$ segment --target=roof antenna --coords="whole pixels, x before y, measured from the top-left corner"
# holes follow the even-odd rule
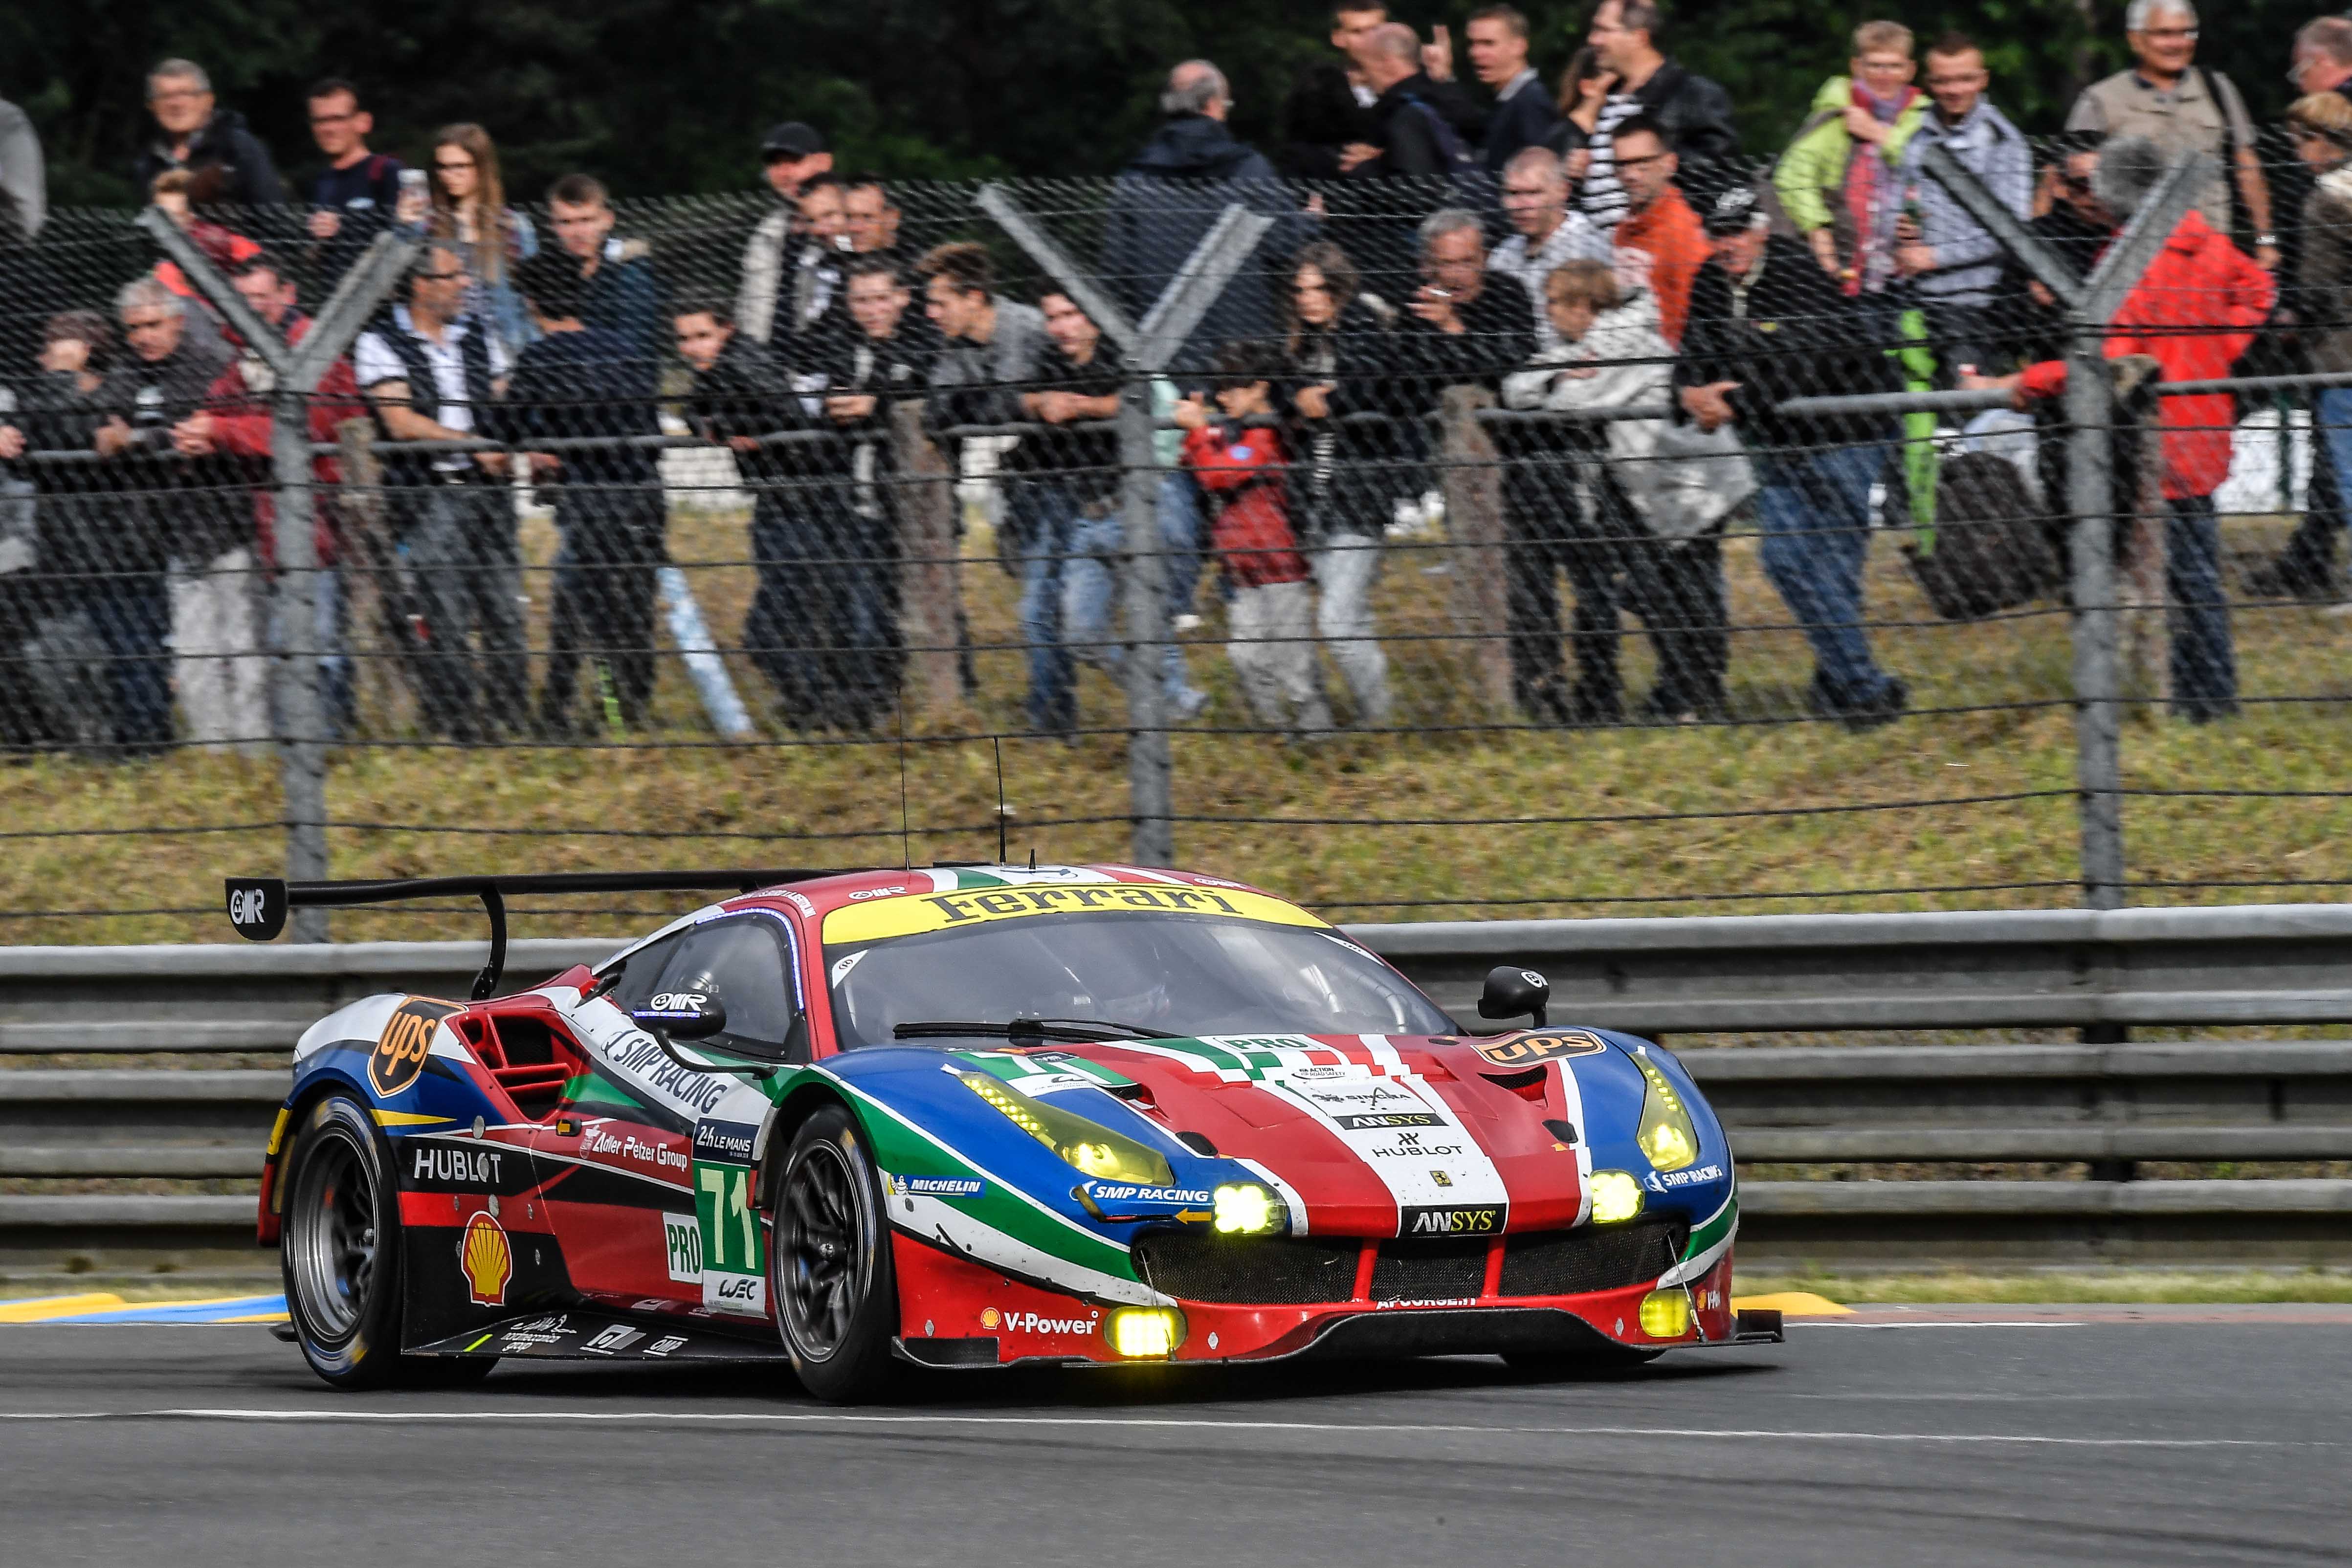
[[[902,693],[897,702],[898,748],[901,791],[902,837],[902,855],[905,867],[911,871],[910,829],[908,824],[908,787],[904,701]]]
[[[992,736],[992,744],[994,754],[997,800],[998,852],[997,864],[1008,863],[1009,854],[1007,844],[1007,810],[1004,795],[1001,739],[1001,736]]]

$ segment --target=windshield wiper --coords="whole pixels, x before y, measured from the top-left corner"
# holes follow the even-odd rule
[[[1013,1044],[1071,1043],[1095,1043],[1106,1040],[1106,1030],[1130,1039],[1169,1040],[1186,1037],[1136,1025],[1087,1019],[1017,1018],[1008,1022],[940,1020],[900,1022],[892,1030],[896,1040],[964,1038],[1002,1038]]]

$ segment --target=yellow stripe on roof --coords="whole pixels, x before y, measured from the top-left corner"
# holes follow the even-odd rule
[[[976,888],[963,892],[908,894],[846,905],[826,915],[822,935],[827,944],[853,944],[1036,915],[1095,912],[1111,914],[1183,914],[1320,928],[1326,923],[1295,905],[1265,894],[1234,889],[1107,882]]]

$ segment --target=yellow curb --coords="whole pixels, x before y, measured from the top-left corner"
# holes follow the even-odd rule
[[[211,1321],[220,1324],[268,1323],[290,1322],[290,1314],[284,1312],[279,1312],[221,1318]]]
[[[120,1294],[110,1292],[88,1293],[5,1301],[0,1301],[0,1323],[38,1322],[50,1319],[120,1309],[127,1304]]]
[[[1735,1311],[1753,1309],[1778,1311],[1790,1316],[1828,1316],[1853,1315],[1854,1310],[1812,1292],[1790,1291],[1750,1296],[1735,1296],[1731,1303]]]

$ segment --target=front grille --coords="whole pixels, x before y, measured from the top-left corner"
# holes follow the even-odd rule
[[[1464,1241],[1383,1240],[1374,1264],[1371,1293],[1373,1301],[1475,1299],[1482,1294],[1488,1245],[1486,1239]]]
[[[1507,1237],[1499,1291],[1505,1297],[1570,1294],[1620,1288],[1657,1279],[1679,1260],[1687,1239],[1687,1227],[1680,1221],[1660,1218],[1620,1226],[1588,1227],[1568,1231],[1524,1233]]]
[[[1286,1238],[1230,1238],[1195,1232],[1168,1232],[1145,1236],[1134,1245],[1135,1260],[1145,1280],[1160,1291],[1186,1300],[1240,1304],[1310,1304],[1348,1301],[1352,1298],[1362,1242],[1353,1239]]]

